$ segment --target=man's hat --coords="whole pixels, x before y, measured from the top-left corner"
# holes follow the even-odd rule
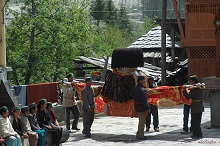
[[[73,73],[68,73],[66,76],[66,78],[70,78],[70,77],[74,76]]]
[[[40,106],[41,105],[47,102],[47,100],[45,99],[40,99],[39,102]]]
[[[2,114],[2,113],[7,111],[9,109],[5,106],[2,106],[0,109],[0,114]]]
[[[92,77],[86,77],[85,80],[85,82],[90,81],[92,81]]]
[[[28,106],[24,106],[21,108],[21,112],[24,113],[27,111],[29,111],[29,107]]]
[[[52,106],[52,102],[47,102],[47,106],[53,107]]]
[[[36,102],[34,102],[28,105],[29,109],[32,109],[37,107],[38,106],[34,103]]]
[[[12,108],[12,112],[14,112],[18,110],[21,111],[21,108],[18,106],[16,106]]]

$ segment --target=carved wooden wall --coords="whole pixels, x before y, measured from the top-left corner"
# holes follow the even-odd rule
[[[185,40],[183,43],[183,48],[187,48],[188,58],[188,67],[189,65],[188,72],[190,73],[197,74],[199,78],[211,76],[215,76],[216,74],[216,64],[218,59],[220,59],[220,58],[217,58],[217,54],[218,50],[216,50],[216,41],[214,31],[215,33],[215,27],[213,23],[216,16],[216,13],[220,13],[220,0],[186,0],[185,26]]]

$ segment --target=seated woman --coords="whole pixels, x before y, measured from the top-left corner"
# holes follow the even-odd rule
[[[59,145],[61,141],[62,132],[62,128],[55,126],[51,121],[48,111],[46,109],[47,104],[47,100],[46,99],[42,99],[40,100],[39,101],[37,114],[37,119],[40,127],[44,129],[47,133],[48,132],[52,134],[52,141],[53,145],[59,146]]]
[[[45,130],[41,128],[40,127],[38,123],[36,115],[37,111],[37,105],[35,103],[31,103],[33,104],[28,105],[30,113],[28,116],[29,124],[30,122],[31,129],[37,133],[39,138],[38,141],[38,146],[44,146],[44,140]]]
[[[8,117],[9,113],[8,108],[5,106],[4,106],[0,108],[0,137],[4,139],[4,140],[7,145],[8,146],[21,146],[21,141],[20,136],[16,133],[12,127],[12,126]],[[2,126],[3,125],[5,126]]]
[[[21,120],[19,116],[20,116],[20,111],[21,111],[20,107],[16,106],[12,108],[12,115],[10,116],[10,120],[12,124],[13,129],[20,135],[22,143],[22,146],[30,146],[29,143],[29,138],[28,134],[24,131],[24,125],[23,125]]]
[[[20,120],[21,118],[22,123],[24,126],[24,131],[28,134],[29,138],[29,142],[31,146],[37,146],[38,138],[38,134],[36,132],[32,131],[30,124],[30,123],[27,117],[29,114],[29,107],[27,106],[23,106],[21,109]]]
[[[46,108],[48,112],[51,119],[51,121],[55,126],[59,126],[59,123],[58,123],[56,115],[52,108],[52,103],[51,102],[47,102],[47,107]]]

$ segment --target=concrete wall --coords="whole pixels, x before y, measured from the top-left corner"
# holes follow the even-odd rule
[[[220,109],[220,90],[215,90],[217,91],[210,91],[210,100],[211,116],[211,126],[220,126],[220,113],[219,115]]]
[[[64,109],[63,105],[56,105],[52,107],[54,108],[53,109],[57,116],[58,123],[59,122],[65,121],[65,107]],[[82,107],[82,103],[79,99],[77,102],[77,106],[78,106],[80,112],[80,116],[82,116],[83,112]],[[70,117],[72,120],[73,118],[72,113]]]

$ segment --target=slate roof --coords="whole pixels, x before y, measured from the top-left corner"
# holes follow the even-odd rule
[[[147,76],[151,76],[155,79],[157,80],[161,79],[161,68],[159,67],[154,66],[148,63],[144,63],[144,67],[138,67],[138,69],[143,71]],[[82,61],[87,63],[92,64],[99,67],[104,68],[105,63],[104,59],[98,58],[88,57],[82,56],[77,57]],[[111,67],[111,59],[113,58],[109,57],[107,68],[108,70],[112,70]],[[173,74],[173,73],[167,70],[166,73],[167,71],[167,76],[172,76]]]
[[[130,48],[137,48],[148,49],[157,48],[161,48],[161,26],[156,26],[156,27],[151,29],[146,35],[141,35],[143,36],[129,46],[127,47]],[[172,42],[170,37],[167,33],[166,35],[166,46],[167,48],[171,48],[172,46]],[[176,44],[175,45],[176,48],[180,48],[180,46]]]

